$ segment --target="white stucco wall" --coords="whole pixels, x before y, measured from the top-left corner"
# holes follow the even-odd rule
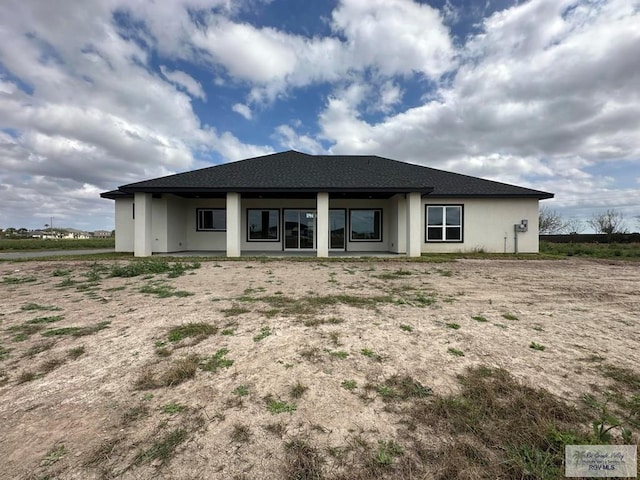
[[[450,199],[440,199],[428,196],[423,199],[422,228],[423,241],[422,248],[422,253],[445,253],[481,250],[490,253],[514,253],[514,224],[519,224],[522,219],[527,219],[529,223],[528,233],[518,233],[518,249],[520,253],[537,253],[539,245],[538,236],[538,199]],[[425,205],[446,205],[449,204],[463,205],[463,243],[447,243],[425,242]]]
[[[129,199],[119,199],[115,200],[115,252],[133,252],[134,248],[134,230],[133,207],[133,198]]]

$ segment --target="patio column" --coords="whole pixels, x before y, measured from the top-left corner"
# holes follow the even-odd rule
[[[410,257],[419,257],[421,254],[421,240],[422,236],[421,227],[421,194],[418,192],[412,192],[407,194],[406,199],[406,255]]]
[[[227,257],[239,257],[241,254],[241,195],[238,193],[228,192],[226,198],[226,217],[227,221],[226,240],[226,253]]]
[[[148,193],[135,192],[134,197],[134,213],[135,217],[134,222],[134,257],[146,257],[152,255],[152,195]]]
[[[317,257],[329,257],[329,194],[326,192],[317,192],[316,217],[316,228],[317,232],[316,237]]]

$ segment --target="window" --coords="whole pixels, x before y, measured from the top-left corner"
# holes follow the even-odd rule
[[[226,231],[226,209],[197,209],[197,231]]]
[[[247,209],[248,241],[279,241],[279,209]]]
[[[370,209],[366,210],[350,210],[350,228],[351,232],[350,239],[352,241],[382,241],[382,210],[378,209]]]
[[[426,206],[426,242],[462,242],[462,205],[444,205],[440,206]]]

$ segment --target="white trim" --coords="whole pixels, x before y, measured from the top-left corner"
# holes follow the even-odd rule
[[[226,199],[227,230],[226,233],[226,253],[227,257],[239,257],[241,254],[241,197],[239,193],[229,192]]]
[[[316,239],[317,257],[329,257],[329,239],[330,235],[329,226],[329,194],[326,192],[318,192],[317,195],[316,218]]]

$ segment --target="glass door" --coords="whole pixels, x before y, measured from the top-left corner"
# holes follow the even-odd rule
[[[315,210],[304,210],[284,209],[284,249],[315,249],[315,220],[316,215]]]
[[[329,248],[335,250],[345,250],[346,217],[346,211],[343,209],[331,209],[329,212]]]

